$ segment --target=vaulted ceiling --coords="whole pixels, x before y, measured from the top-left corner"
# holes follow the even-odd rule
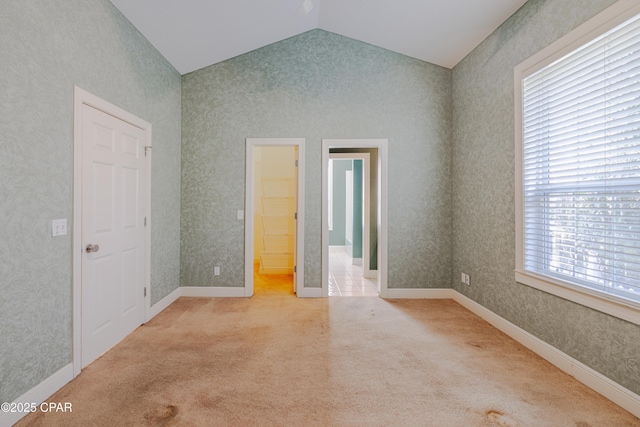
[[[182,75],[313,29],[319,28],[451,69],[527,0],[110,0]]]

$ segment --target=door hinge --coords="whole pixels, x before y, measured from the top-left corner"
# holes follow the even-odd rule
[[[297,273],[297,266],[294,266],[294,273]]]
[[[295,167],[298,167],[299,165],[299,161],[297,160],[295,160]]]
[[[296,213],[298,212],[294,213],[294,219],[297,220],[298,218],[298,213]]]
[[[152,148],[151,146],[145,146],[144,149],[144,153],[145,157],[147,156],[148,152],[148,150]]]
[[[147,295],[147,289],[148,288],[144,287],[144,297],[148,296]]]
[[[144,217],[144,227],[148,226],[147,225],[147,217]]]

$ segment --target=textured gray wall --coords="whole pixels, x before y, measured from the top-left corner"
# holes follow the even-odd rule
[[[321,283],[321,138],[389,138],[389,287],[442,287],[450,279],[450,183],[451,75],[449,70],[321,30],[314,30],[295,37],[183,76],[183,138],[181,284],[185,286],[244,286],[244,222],[236,220],[236,210],[243,209],[245,186],[245,137],[306,137],[305,285],[319,287]],[[221,265],[221,275],[213,278],[213,265]]]
[[[181,77],[107,0],[1,1],[0,14],[0,213],[4,219],[0,227],[0,401],[11,401],[71,361],[71,236],[50,238],[50,219],[72,217],[72,88],[75,84],[153,123],[152,210],[152,304],[181,284],[192,286],[243,286],[244,224],[235,219],[235,210],[244,208],[244,139],[248,137],[306,137],[307,146],[305,279],[308,285],[320,286],[320,138],[389,138],[389,287],[443,287],[450,282],[454,288],[633,391],[640,394],[639,327],[514,282],[513,67],[615,1],[611,0],[531,0],[452,71],[328,33],[316,30],[184,76],[181,107]],[[459,271],[471,274],[472,287],[459,286]],[[211,272],[214,263],[223,267],[221,277],[214,282]],[[182,235],[180,231],[180,178],[182,182]],[[183,149],[181,176],[181,113]]]
[[[453,239],[452,286],[489,309],[633,391],[640,394],[640,327],[514,282],[515,255],[514,124],[513,70],[515,66],[615,2],[611,0],[530,0],[514,15],[453,69],[453,109],[454,113],[452,178],[453,188]],[[459,283],[461,270],[471,275],[471,287]]]
[[[72,225],[73,131],[73,84],[78,86],[152,123],[153,127],[152,206],[152,304],[178,287],[179,281],[179,231],[181,77],[119,12],[107,0],[68,0],[62,1],[26,0],[15,1],[3,0],[0,4],[0,215],[0,330],[0,402],[11,401],[72,361],[72,334],[71,233],[63,237],[51,238],[51,219],[67,218],[70,232]]]

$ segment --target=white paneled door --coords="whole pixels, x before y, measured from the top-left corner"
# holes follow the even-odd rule
[[[144,322],[145,266],[145,190],[146,186],[145,159],[145,131],[139,128],[87,105],[83,105],[82,154],[82,275],[82,367],[86,366]]]

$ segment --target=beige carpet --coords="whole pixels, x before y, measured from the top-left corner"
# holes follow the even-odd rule
[[[72,414],[31,414],[16,425],[23,426],[545,426],[640,426],[640,420],[544,361],[453,301],[447,300],[384,300],[374,297],[315,299],[299,299],[287,293],[256,294],[253,298],[203,299],[183,297],[89,366],[78,377],[50,398],[49,402],[72,402]]]

